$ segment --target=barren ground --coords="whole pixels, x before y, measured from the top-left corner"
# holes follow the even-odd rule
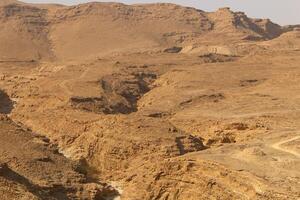
[[[207,13],[170,4],[136,5],[131,7],[120,4],[86,4],[74,7],[51,5],[30,5],[8,1],[0,6],[1,26],[8,28],[0,30],[0,87],[0,195],[7,199],[120,199],[124,200],[157,199],[300,199],[300,67],[300,28],[281,27],[269,21],[249,19],[243,14],[222,9],[214,13]],[[122,34],[124,22],[128,24],[130,30]],[[157,22],[152,28],[141,26],[146,22],[150,24]],[[10,23],[21,29],[11,29]],[[171,20],[167,16],[177,12]],[[16,42],[17,48],[11,45],[12,40]]]

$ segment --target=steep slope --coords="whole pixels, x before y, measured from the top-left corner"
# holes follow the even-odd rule
[[[1,137],[0,144],[0,194],[2,199],[41,199],[48,200],[71,199],[86,199],[88,200],[101,199],[107,196],[115,194],[114,189],[105,184],[95,183],[89,181],[85,175],[84,169],[83,165],[71,161],[59,154],[55,146],[51,145],[48,139],[33,133],[27,128],[15,123],[6,116],[0,114],[0,133]]]
[[[265,45],[265,47],[275,49],[283,49],[281,50],[288,49],[299,50],[300,48],[300,29],[296,28],[292,30],[294,31],[290,31],[283,34],[273,40],[263,42],[263,45]]]
[[[222,34],[225,39],[231,38],[238,39],[236,38],[247,40],[261,40],[272,39],[279,36],[283,32],[281,26],[275,24],[268,19],[253,19],[249,18],[242,12],[234,12],[229,9],[231,8],[222,8],[215,12],[208,13],[209,18],[214,22],[214,28],[212,32],[217,35]]]
[[[31,6],[20,4],[8,4],[0,7],[0,61],[30,61],[44,59],[49,59],[51,56],[51,49],[50,44],[47,37],[47,27],[48,23],[46,19],[47,10],[41,9]]]
[[[184,7],[173,4],[163,4],[128,5],[117,3],[90,3],[73,6],[22,4],[12,1],[0,4],[0,53],[2,61],[13,60],[25,61],[56,58],[60,60],[71,60],[92,59],[101,56],[114,53],[151,52],[158,52],[170,47],[190,45],[196,43],[202,45],[230,44],[234,42],[258,40],[268,40],[279,36],[284,30],[278,25],[273,23],[269,20],[251,19],[241,12],[233,12],[226,8],[210,13],[192,8]]]
[[[211,27],[210,23],[202,12],[170,4],[164,4],[142,5],[130,6],[122,4],[112,3],[94,3],[64,8],[57,11],[52,19],[53,23],[51,34],[51,39],[54,45],[55,54],[60,58],[74,58],[100,55],[114,52],[143,51],[155,49],[159,49],[180,43],[180,38],[176,35],[185,34],[200,33],[208,31]],[[172,15],[172,18],[168,17]]]
[[[51,41],[53,42],[55,54],[60,58],[67,58],[94,57],[98,55],[107,54],[114,52],[129,52],[158,51],[168,47],[177,46],[183,46],[194,43],[209,44],[226,44],[243,40],[268,40],[279,36],[282,32],[281,27],[268,20],[256,20],[248,18],[245,14],[239,12],[235,13],[226,8],[213,13],[207,13],[198,9],[184,7],[172,4],[159,4],[137,5],[128,6],[123,4],[101,3],[91,3],[77,6],[63,8],[58,10],[51,21],[54,21],[51,33]]]

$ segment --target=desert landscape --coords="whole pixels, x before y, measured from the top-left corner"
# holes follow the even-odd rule
[[[67,199],[90,200],[231,200],[300,200],[300,25],[281,26],[268,19],[252,19],[242,12],[234,12],[229,8],[221,8],[214,12],[207,12],[193,8],[164,3],[127,5],[120,3],[89,3],[72,6],[53,4],[30,4],[12,0],[0,0],[0,199],[7,200],[63,200]]]

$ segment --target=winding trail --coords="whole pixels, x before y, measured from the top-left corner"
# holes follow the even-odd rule
[[[72,92],[67,85],[67,83],[71,80],[64,80],[58,85],[64,90],[65,94],[66,92],[68,96],[71,96],[73,93]]]
[[[80,74],[81,75],[77,78],[70,79],[64,80],[58,85],[65,91],[63,92],[66,92],[68,96],[72,96],[73,94],[73,93],[69,87],[66,85],[70,82],[77,79],[82,79],[86,76],[89,71],[89,68],[87,68]]]
[[[277,150],[291,154],[299,158],[300,158],[300,154],[297,152],[293,150],[291,150],[281,147],[281,145],[295,140],[300,139],[300,136],[298,136],[285,140],[281,141],[272,145],[271,147]]]

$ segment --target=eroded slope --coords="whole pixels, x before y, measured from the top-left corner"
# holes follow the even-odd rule
[[[28,129],[15,123],[5,115],[0,115],[0,131],[1,137],[0,146],[1,144],[0,153],[0,193],[2,198],[9,199],[101,199],[107,196],[113,196],[115,192],[113,188],[104,184],[90,182],[86,177],[86,172],[83,164],[70,161],[58,153],[58,149],[49,143],[49,139],[45,137],[34,134]]]
[[[275,38],[290,29],[282,27],[268,20],[254,19],[248,18],[244,13],[234,12],[226,8],[210,13],[195,9],[171,4],[126,5],[118,3],[91,3],[74,6],[44,5],[25,4],[18,2],[6,2],[0,6],[0,42],[1,61],[59,60],[83,60],[92,59],[113,53],[116,54],[134,52],[159,52],[172,47],[183,47],[202,44],[206,46],[227,45],[243,41],[248,42],[255,40],[267,40]]]
[[[41,5],[10,5],[8,21],[27,19],[27,14],[23,16],[23,11],[34,12],[34,18],[46,20],[47,43],[42,40],[41,44],[51,44],[51,54],[56,56],[56,62],[17,62],[20,60],[3,60],[0,64],[0,112],[9,115],[12,120],[21,122],[34,131],[27,130],[5,117],[0,122],[3,138],[0,142],[1,159],[0,176],[1,192],[8,197],[20,198],[20,194],[29,199],[46,197],[51,199],[84,198],[101,198],[106,195],[126,199],[297,199],[299,195],[299,152],[298,143],[300,123],[299,119],[299,30],[288,27],[283,28],[267,20],[256,20],[248,18],[243,14],[224,9],[211,13],[169,4],[136,5],[132,6],[112,3],[92,3],[72,7]],[[30,33],[39,35],[40,22]],[[33,46],[34,51],[40,51],[39,46]],[[77,163],[85,170],[79,172]],[[101,183],[109,183],[113,188]],[[31,132],[39,133],[42,137]]]

